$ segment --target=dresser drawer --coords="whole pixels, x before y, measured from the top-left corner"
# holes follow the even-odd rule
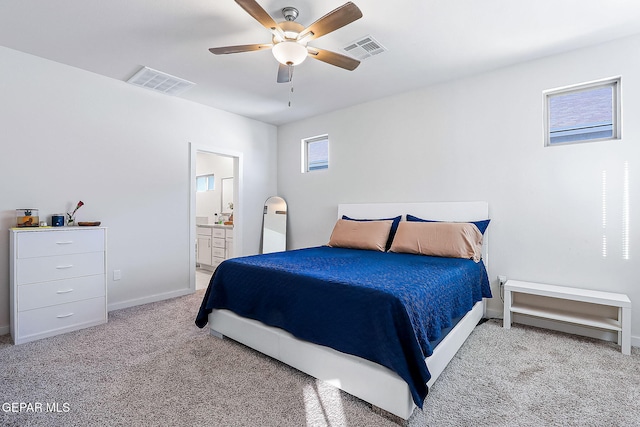
[[[223,248],[223,250],[226,246],[226,242],[224,238],[214,238],[212,243],[213,245],[213,247],[219,248]]]
[[[46,256],[50,256],[91,252],[103,252],[105,249],[105,235],[103,229],[85,229],[81,230],[71,230],[44,232],[37,231],[22,233],[17,236],[16,247],[16,257],[19,259]]]
[[[212,236],[212,228],[208,227],[202,227],[198,226],[200,227],[196,227],[197,233],[197,235]]]
[[[103,274],[105,271],[105,265],[104,252],[92,252],[88,253],[32,258],[25,258],[16,260],[16,280],[18,286],[30,283],[43,282],[70,278]]]
[[[233,240],[233,229],[226,229],[226,231],[225,236],[227,240]]]
[[[225,238],[225,229],[223,228],[213,228],[213,237],[220,238]]]
[[[17,331],[20,339],[17,343],[29,341],[39,338],[73,330],[88,326],[106,322],[106,301],[104,297],[90,299],[52,306],[33,310],[23,311],[17,314],[18,320]]]
[[[212,250],[212,256],[224,259],[225,257],[226,252],[225,248],[215,247],[213,247]]]
[[[99,275],[37,283],[23,285],[18,287],[18,312],[29,310],[76,301],[105,296],[104,274]]]

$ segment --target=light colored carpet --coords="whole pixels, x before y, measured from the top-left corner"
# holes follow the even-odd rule
[[[0,339],[0,425],[17,426],[395,426],[392,422],[373,412],[364,402],[230,340],[220,340],[209,336],[206,329],[198,329],[193,322],[204,291],[198,291],[194,295],[112,312],[108,324],[13,347],[8,334]],[[623,426],[640,425],[640,354],[635,347],[631,356],[623,356],[616,345],[517,325],[505,332],[495,320],[479,326],[431,390],[423,411],[416,411],[409,421],[410,426]],[[42,411],[12,412],[11,403],[42,404]],[[46,404],[59,412],[46,412]]]

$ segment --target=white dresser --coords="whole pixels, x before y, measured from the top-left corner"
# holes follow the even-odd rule
[[[197,225],[197,246],[198,250],[197,255],[197,261],[201,267],[214,270],[221,262],[233,256],[233,225],[223,225],[216,224],[212,225]]]
[[[106,227],[58,227],[52,228],[10,229],[10,302],[11,332],[15,345],[107,322],[106,263]]]

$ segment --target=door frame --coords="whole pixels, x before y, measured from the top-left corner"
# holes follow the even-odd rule
[[[189,224],[188,229],[190,246],[191,248],[189,258],[189,289],[195,293],[196,251],[196,163],[197,153],[201,152],[233,158],[234,184],[234,207],[233,212],[234,220],[233,251],[232,256],[240,256],[243,252],[242,244],[243,238],[243,180],[244,176],[243,169],[243,154],[244,153],[220,147],[206,145],[196,144],[189,142],[189,180],[190,184],[189,199]]]

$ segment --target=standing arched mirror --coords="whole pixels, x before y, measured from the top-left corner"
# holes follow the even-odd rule
[[[286,234],[287,212],[287,205],[284,199],[280,197],[275,196],[267,199],[264,205],[262,248],[262,253],[264,254],[273,252],[286,251]]]

